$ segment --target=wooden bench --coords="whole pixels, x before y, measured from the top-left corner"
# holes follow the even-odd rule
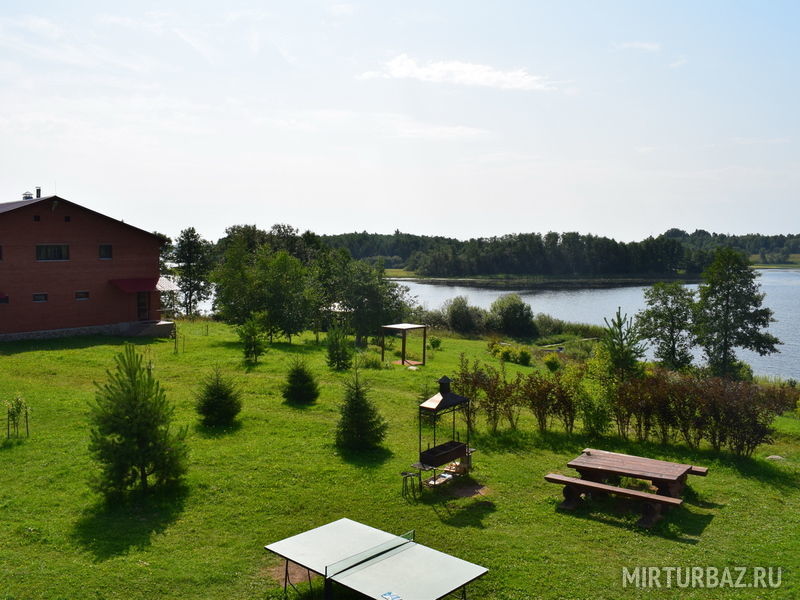
[[[545,476],[545,480],[549,482],[564,485],[563,492],[565,500],[558,507],[567,510],[571,510],[577,507],[580,502],[582,494],[594,492],[607,493],[630,498],[638,499],[643,501],[642,517],[636,524],[642,527],[649,528],[662,518],[662,511],[665,507],[680,506],[683,501],[679,498],[639,491],[557,474],[551,473]]]
[[[689,469],[689,474],[699,476],[703,476],[703,477],[707,476],[708,472],[708,468],[706,467],[692,466],[690,470]]]

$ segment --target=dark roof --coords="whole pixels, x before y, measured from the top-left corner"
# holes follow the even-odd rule
[[[0,203],[0,213],[8,212],[46,199],[54,198],[56,196],[50,196],[45,198],[36,198],[4,203]]]
[[[146,234],[161,240],[161,238],[155,234],[126,223],[65,199],[56,195],[29,199],[5,203],[0,203],[0,214],[8,212],[38,203],[50,200],[55,200],[69,204],[99,216],[103,218],[124,226]]]
[[[467,398],[451,392],[448,392],[444,394],[438,393],[433,396],[419,405],[420,409],[431,412],[437,412],[469,402]]]

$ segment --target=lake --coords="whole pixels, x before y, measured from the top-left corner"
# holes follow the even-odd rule
[[[783,342],[779,353],[763,357],[747,350],[737,350],[737,356],[751,365],[756,374],[800,379],[800,270],[765,269],[758,271],[762,274],[758,281],[765,296],[764,305],[773,310],[775,322],[770,325],[769,331]],[[604,289],[560,290],[516,290],[523,300],[531,305],[534,313],[546,313],[563,320],[603,325],[605,318],[611,319],[619,306],[630,317],[645,307],[643,292],[646,287],[617,287]],[[445,301],[456,296],[466,296],[470,304],[488,309],[494,300],[510,291],[473,287],[462,285],[446,285],[401,281],[426,309],[440,308]],[[690,285],[694,290],[698,285]]]

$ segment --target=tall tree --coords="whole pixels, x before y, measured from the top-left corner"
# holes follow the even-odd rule
[[[241,326],[255,312],[261,308],[258,304],[258,297],[255,285],[255,270],[254,265],[255,255],[248,247],[247,240],[242,237],[235,237],[226,247],[219,263],[211,273],[211,278],[216,287],[215,309],[224,321]]]
[[[342,303],[349,316],[352,329],[356,337],[356,344],[360,345],[365,336],[378,333],[380,326],[400,320],[407,309],[405,297],[408,288],[403,287],[385,278],[382,269],[370,265],[362,261],[351,261],[347,267],[347,276],[344,286]]]
[[[720,248],[715,251],[713,263],[703,272],[704,283],[699,287],[699,299],[696,306],[694,331],[698,344],[702,347],[710,369],[715,375],[734,379],[738,370],[735,348],[745,348],[763,355],[777,352],[776,345],[781,343],[779,339],[765,331],[772,319],[772,310],[761,305],[764,297],[756,280],[759,274],[750,267],[746,256],[729,248]]]
[[[670,283],[660,282],[645,290],[644,297],[647,308],[639,313],[637,320],[641,328],[642,335],[655,345],[655,355],[666,368],[676,370],[689,366],[693,362],[690,350],[694,343],[691,327],[694,299],[694,292],[678,282]]]
[[[208,299],[211,294],[212,288],[209,278],[213,263],[213,245],[208,241],[202,238],[194,228],[190,227],[181,232],[175,244],[173,258],[178,279],[178,286],[183,297],[182,304],[186,315],[196,315],[198,302]]]
[[[300,260],[292,256],[285,250],[269,254],[269,248],[265,246],[258,257],[256,278],[257,292],[262,300],[261,308],[266,316],[265,328],[270,337],[276,334],[282,334],[291,342],[291,337],[303,331],[307,325],[309,313],[309,301],[306,291],[307,275],[306,270]]]
[[[108,380],[105,384],[98,384],[95,401],[90,408],[90,452],[103,469],[95,486],[101,491],[110,494],[137,488],[143,491],[175,482],[185,474],[188,451],[185,441],[187,430],[171,431],[171,422],[174,410],[159,383],[153,377],[150,369],[144,367],[142,357],[131,344],[126,344],[124,351],[116,356],[116,370],[107,372]]]

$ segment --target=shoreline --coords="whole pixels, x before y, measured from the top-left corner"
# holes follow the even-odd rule
[[[642,276],[636,277],[560,277],[556,278],[532,277],[485,278],[477,277],[401,277],[389,276],[388,279],[400,283],[405,281],[410,282],[443,286],[457,286],[494,289],[525,290],[593,289],[602,289],[620,287],[632,287],[647,286],[664,281],[669,282],[698,283],[702,281],[699,276],[693,277]]]

